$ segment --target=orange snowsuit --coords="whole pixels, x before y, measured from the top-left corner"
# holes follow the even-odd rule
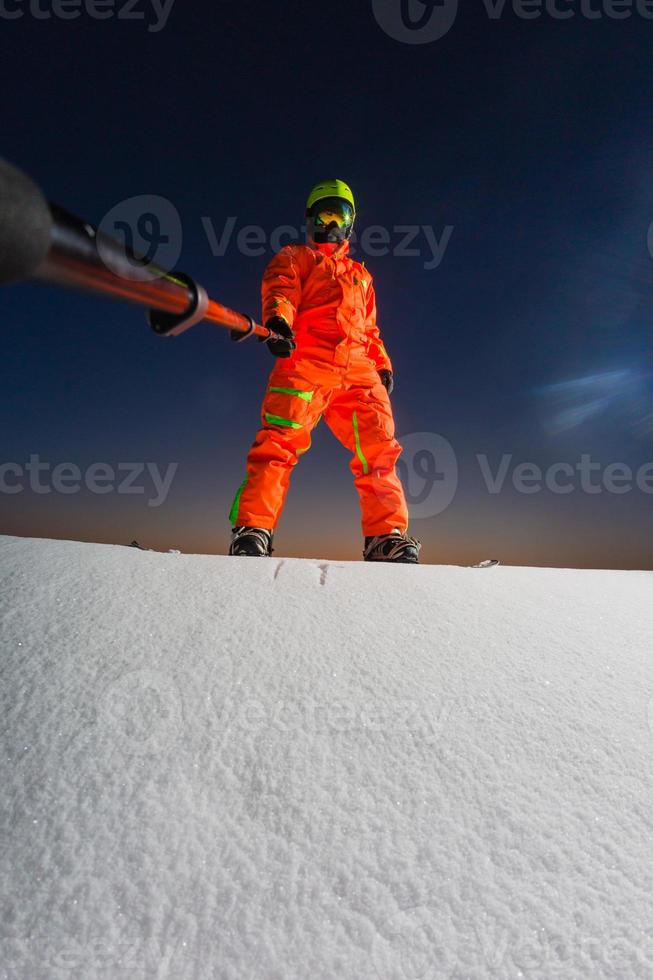
[[[371,278],[364,266],[348,257],[349,243],[338,245],[287,245],[272,259],[264,274],[262,285],[263,322],[276,315],[283,317],[293,329],[297,347],[289,358],[279,358],[270,376],[262,407],[262,424],[247,457],[247,475],[236,495],[230,515],[231,524],[274,529],[285,502],[292,468],[311,444],[311,431],[322,417],[342,444],[352,452],[351,468],[360,500],[364,536],[407,530],[408,516],[403,489],[394,467],[402,449],[394,437],[394,423],[388,395],[377,371],[392,368],[377,328],[375,295]]]

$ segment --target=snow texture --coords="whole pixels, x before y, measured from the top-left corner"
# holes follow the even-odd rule
[[[653,575],[643,572],[373,565],[288,559],[255,560],[162,554],[110,546],[0,537],[1,660],[0,975],[5,980],[136,980],[141,977],[191,980],[432,980],[436,978],[653,978],[653,731]]]

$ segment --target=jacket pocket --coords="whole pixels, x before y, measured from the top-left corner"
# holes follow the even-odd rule
[[[314,391],[305,387],[301,388],[292,386],[270,385],[267,390],[262,407],[262,419],[264,424],[291,429],[300,429],[305,425],[311,414],[311,407]]]

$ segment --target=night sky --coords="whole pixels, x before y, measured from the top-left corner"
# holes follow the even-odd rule
[[[490,557],[517,564],[653,569],[653,110],[653,23],[633,6],[629,19],[615,20],[600,3],[558,3],[574,17],[521,19],[507,3],[500,17],[490,18],[483,2],[464,2],[449,32],[430,43],[404,43],[382,28],[369,0],[327,3],[175,2],[163,26],[146,0],[132,9],[144,19],[117,17],[124,0],[95,20],[83,6],[76,20],[42,16],[52,8],[7,0],[0,18],[1,154],[36,178],[49,198],[96,224],[134,195],[156,195],[170,202],[181,218],[177,267],[193,274],[223,303],[260,317],[260,277],[272,253],[269,236],[282,225],[302,226],[305,197],[315,181],[336,175],[351,184],[358,202],[357,250],[375,277],[381,333],[396,368],[393,401],[399,439],[409,447],[402,467],[425,562],[471,562]],[[0,533],[128,544],[135,537],[146,547],[225,554],[230,502],[242,476],[273,357],[255,340],[235,347],[221,328],[203,323],[176,340],[155,337],[138,307],[30,282],[2,289]],[[276,540],[277,554],[354,560],[362,552],[359,513],[346,453],[322,423],[296,471]],[[51,472],[64,462],[86,475],[94,464],[107,463],[117,478],[108,492],[58,492]],[[119,493],[121,464],[178,465],[162,504],[147,470]],[[387,230],[389,255],[361,249],[360,235],[373,224]],[[237,235],[250,224],[264,230],[263,255],[246,254]],[[32,456],[47,465],[36,490],[24,468]],[[376,0],[377,10],[396,20],[401,0]],[[231,217],[233,236],[213,255]],[[438,264],[431,243],[446,245]]]

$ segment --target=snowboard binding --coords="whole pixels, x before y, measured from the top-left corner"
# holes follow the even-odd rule
[[[366,537],[363,555],[364,561],[377,561],[399,563],[418,563],[421,544],[418,540],[401,533],[398,529],[387,534]]]
[[[237,526],[232,529],[232,536],[229,551],[229,556],[270,557],[272,552],[273,531],[256,527],[242,526]]]

